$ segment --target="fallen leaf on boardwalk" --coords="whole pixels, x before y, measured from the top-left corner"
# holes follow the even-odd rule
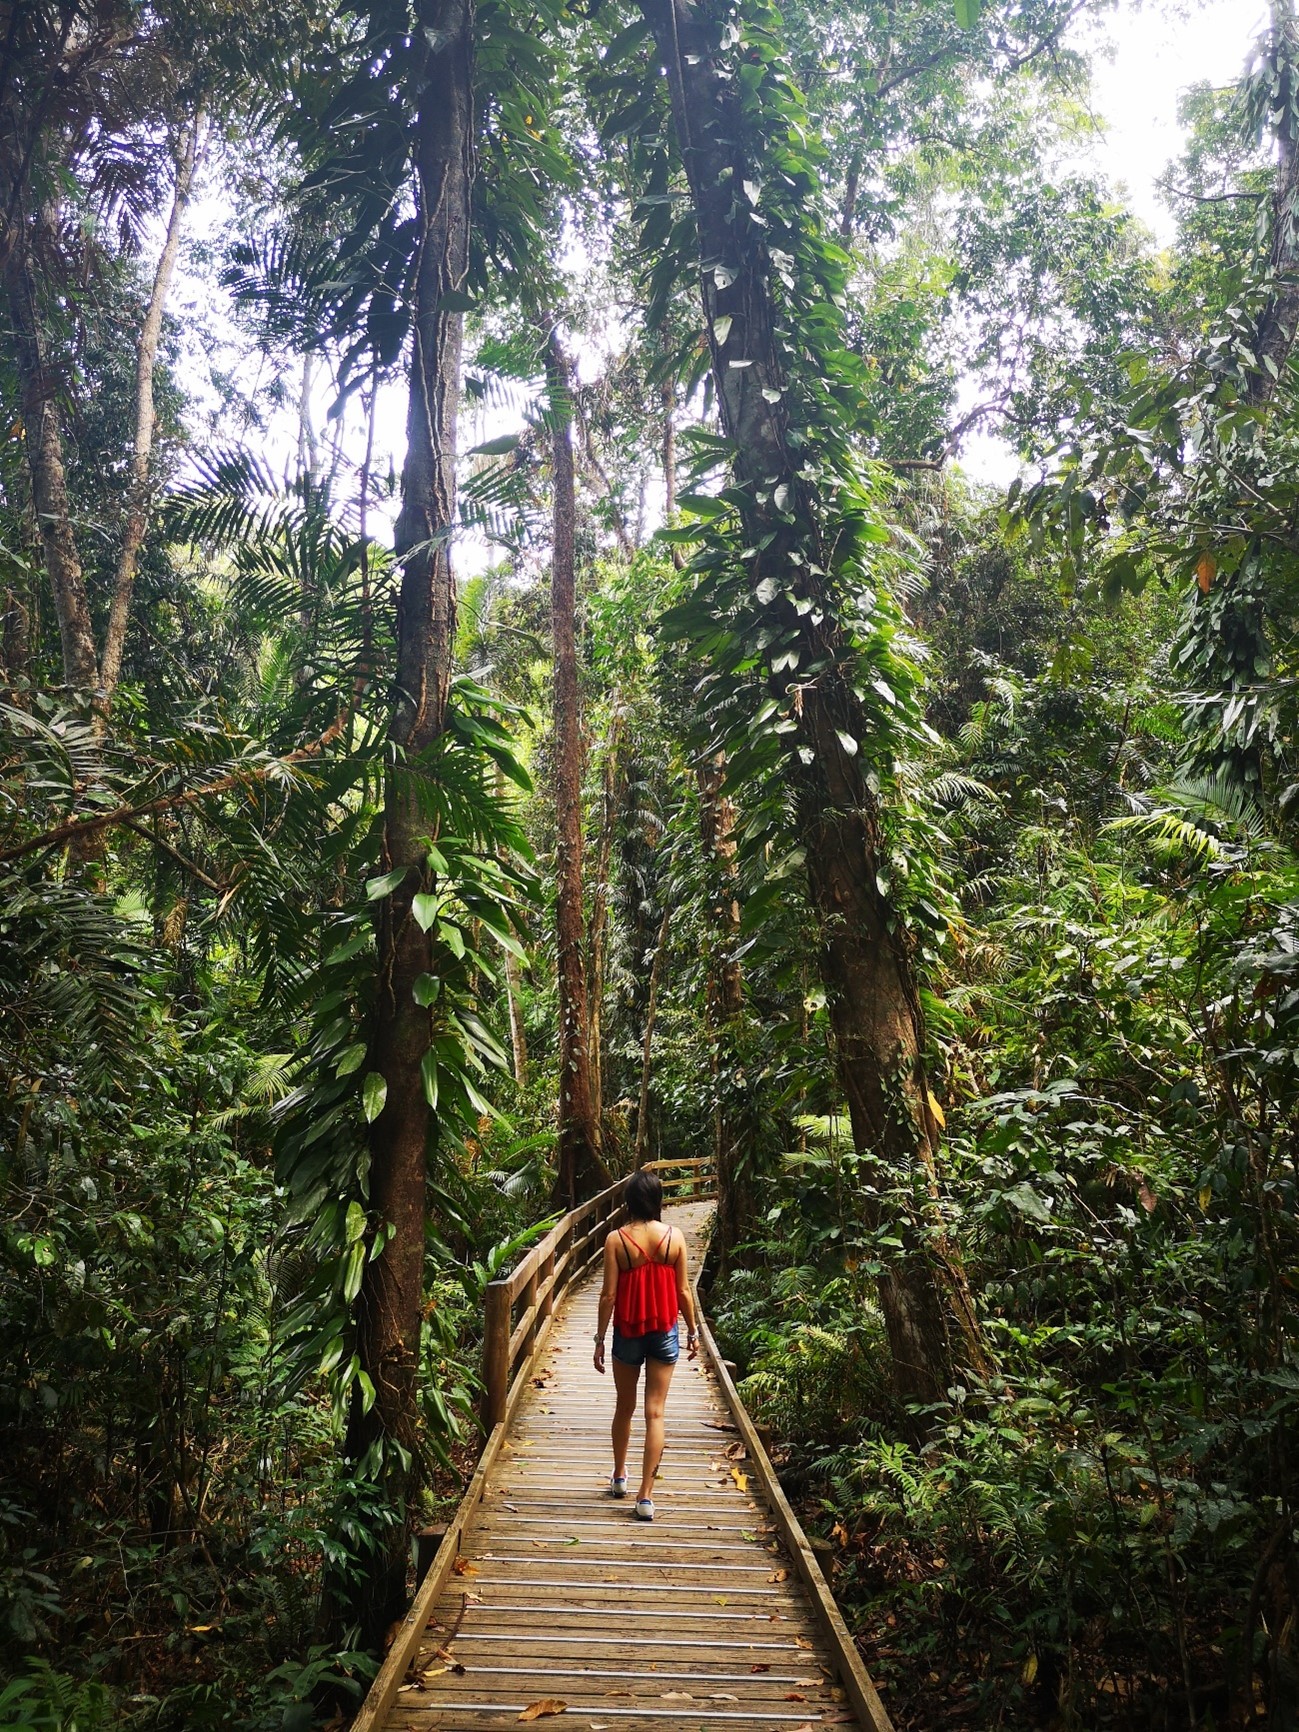
[[[806,1695],[795,1691],[786,1692],[783,1699],[787,1701],[801,1702],[806,1701]]]
[[[747,1452],[744,1443],[738,1440],[728,1446],[725,1453],[729,1460],[740,1461],[747,1459]]]
[[[736,1429],[735,1425],[731,1423],[712,1420],[705,1420],[701,1423],[710,1428],[726,1432],[734,1432]]]
[[[767,1579],[773,1583],[778,1583],[786,1581],[789,1576],[789,1570],[782,1568],[772,1573]]]
[[[708,1696],[707,1700],[733,1702],[737,1702],[741,1699],[734,1693],[715,1693]]]
[[[724,1607],[729,1603],[725,1597],[715,1597],[715,1603],[720,1606]]]
[[[750,1666],[751,1673],[765,1673],[771,1670],[770,1663],[756,1663]]]
[[[796,1686],[811,1687],[821,1687],[825,1681],[822,1677],[797,1677],[792,1681]]]
[[[568,1706],[566,1702],[558,1699],[546,1698],[531,1703],[520,1712],[516,1719],[522,1722],[531,1722],[543,1717],[553,1716],[565,1713]]]
[[[745,1529],[741,1531],[741,1537],[747,1541],[756,1542],[758,1538],[757,1532],[753,1530]]]
[[[794,1729],[794,1732],[816,1732],[812,1722],[806,1722],[799,1727]]]
[[[453,1562],[453,1572],[459,1575],[473,1574],[478,1572],[476,1566],[466,1558],[460,1557]]]
[[[519,1513],[519,1506],[507,1502],[502,1506],[514,1513]]]
[[[742,1492],[747,1492],[748,1486],[748,1476],[741,1470],[737,1467],[731,1467],[731,1476],[739,1490]]]
[[[796,1636],[795,1641],[798,1646],[805,1649],[810,1649],[814,1646],[811,1640],[801,1636]]]
[[[690,1693],[677,1691],[663,1693],[661,1700],[669,1701],[678,1701],[682,1700],[693,1701],[694,1697]]]

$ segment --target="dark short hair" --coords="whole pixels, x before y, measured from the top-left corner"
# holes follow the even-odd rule
[[[662,1184],[657,1174],[642,1168],[634,1172],[628,1184],[625,1196],[626,1209],[633,1220],[647,1221],[660,1219],[663,1199]]]

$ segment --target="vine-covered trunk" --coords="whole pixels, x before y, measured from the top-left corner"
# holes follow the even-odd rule
[[[386,1098],[370,1132],[369,1202],[373,1229],[389,1233],[381,1252],[366,1264],[357,1306],[357,1353],[375,1392],[370,1412],[355,1398],[345,1447],[352,1464],[375,1469],[403,1519],[375,1538],[372,1562],[357,1590],[354,1611],[367,1641],[375,1645],[405,1605],[411,1497],[419,1478],[417,1395],[422,1315],[427,1155],[433,1124],[420,1069],[430,1042],[430,1012],[416,1003],[416,983],[433,969],[432,943],[411,912],[414,895],[429,886],[426,821],[420,810],[418,757],[443,728],[452,667],[455,597],[448,549],[455,504],[455,463],[462,313],[444,308],[445,297],[461,293],[467,272],[473,147],[471,87],[472,0],[427,0],[419,8],[422,55],[410,101],[416,115],[416,191],[420,241],[414,297],[406,461],[394,544],[403,568],[398,606],[396,695],[389,728],[394,754],[385,792],[382,870],[406,870],[399,887],[380,902],[377,923],[378,980],[370,1064],[386,1081]]]
[[[869,732],[863,703],[853,688],[851,650],[835,623],[828,579],[835,557],[798,453],[800,439],[786,409],[787,363],[777,332],[773,263],[759,227],[744,211],[765,170],[744,148],[760,123],[743,105],[740,81],[718,76],[719,42],[735,16],[726,0],[641,0],[668,75],[674,119],[698,224],[703,304],[721,419],[729,437],[754,590],[772,594],[773,620],[794,660],[778,672],[768,659],[770,689],[793,709],[788,761],[811,902],[820,925],[820,964],[856,1150],[877,1165],[877,1187],[905,1246],[880,1281],[897,1394],[905,1400],[939,1403],[961,1369],[985,1369],[985,1357],[965,1275],[936,1208],[934,1163],[936,1129],[925,1072],[920,1002],[907,935],[878,882],[881,853],[876,803],[861,767],[859,745]]]
[[[556,936],[559,1013],[559,1068],[557,1200],[571,1207],[610,1182],[600,1152],[600,1129],[593,1083],[585,953],[583,894],[582,810],[583,753],[576,644],[576,496],[572,425],[572,369],[556,333],[548,335],[546,367],[551,399],[553,508],[551,582],[553,665],[554,792],[556,819]]]

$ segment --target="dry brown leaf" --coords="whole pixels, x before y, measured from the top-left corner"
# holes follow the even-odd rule
[[[735,1693],[712,1693],[705,1699],[714,1701],[737,1702],[741,1699]]]
[[[1204,553],[1198,562],[1196,569],[1198,586],[1202,593],[1208,593],[1217,570],[1217,563],[1211,555]]]
[[[781,1568],[771,1574],[767,1579],[773,1583],[780,1583],[789,1579],[789,1570],[786,1568]]]
[[[795,1641],[798,1646],[805,1649],[811,1649],[813,1645],[812,1641],[802,1636],[796,1636]]]
[[[464,1575],[477,1573],[477,1568],[471,1561],[464,1557],[458,1557],[453,1564],[453,1572],[459,1575]]]
[[[692,1694],[685,1692],[677,1691],[663,1692],[661,1699],[667,1701],[692,1701],[695,1699]]]
[[[787,1701],[802,1702],[806,1701],[806,1696],[800,1692],[794,1691],[785,1692],[783,1699]]]
[[[521,1722],[530,1722],[545,1717],[560,1715],[567,1711],[567,1703],[561,1699],[545,1698],[532,1702],[522,1710],[516,1718]]]
[[[742,1492],[747,1492],[748,1486],[748,1476],[736,1466],[731,1467],[731,1476],[739,1490]]]
[[[754,1663],[750,1668],[751,1673],[768,1673],[771,1669],[770,1663]]]

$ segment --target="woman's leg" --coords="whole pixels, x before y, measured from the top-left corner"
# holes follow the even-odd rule
[[[637,1495],[638,1501],[652,1498],[654,1480],[663,1451],[665,1438],[664,1411],[666,1399],[675,1364],[648,1357],[645,1364],[646,1378],[644,1403],[645,1437],[641,1486]]]
[[[614,1476],[625,1477],[630,1433],[636,1402],[639,1366],[629,1365],[613,1356],[612,1365],[616,1396],[616,1405],[611,1427],[611,1437],[614,1461]]]

